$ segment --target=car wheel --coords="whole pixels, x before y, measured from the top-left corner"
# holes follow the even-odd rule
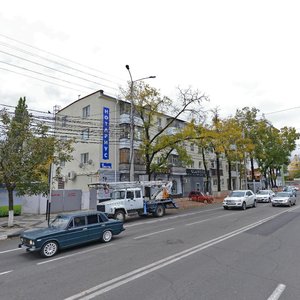
[[[165,208],[161,205],[158,205],[154,213],[155,218],[156,217],[160,217],[164,216],[165,212]]]
[[[58,251],[58,246],[57,242],[53,241],[48,241],[50,242],[46,242],[43,246],[40,253],[42,257],[51,257],[55,255]]]
[[[225,210],[228,210],[228,207],[227,206],[223,206]]]
[[[246,202],[243,202],[242,205],[242,210],[246,210]]]
[[[254,200],[252,207],[255,208],[256,206],[256,200]]]
[[[106,243],[111,241],[112,240],[112,236],[113,236],[111,231],[109,230],[107,230],[103,232],[102,237],[102,241]]]
[[[290,200],[288,206],[291,207],[292,206],[292,202]]]
[[[275,204],[272,204],[273,207],[275,207]]]
[[[269,204],[271,202],[271,198],[269,198],[268,201]]]
[[[125,215],[123,211],[121,210],[117,210],[114,215],[114,219],[124,222],[125,220]]]

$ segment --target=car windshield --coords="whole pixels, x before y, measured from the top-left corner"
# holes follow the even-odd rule
[[[257,194],[264,195],[270,194],[268,193],[270,192],[263,190],[261,190],[257,192]]]
[[[119,190],[121,191],[113,191],[111,194],[111,199],[125,199],[125,191],[123,190]]]
[[[232,191],[229,196],[232,197],[243,197],[245,194],[245,192],[239,191]]]
[[[277,194],[276,192],[276,197],[289,197],[290,195],[290,193],[288,192],[278,192]]]
[[[70,218],[67,216],[57,216],[50,224],[51,227],[58,228],[65,228],[69,222]]]

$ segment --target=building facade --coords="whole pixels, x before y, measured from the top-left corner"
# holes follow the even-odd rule
[[[134,180],[148,180],[143,160],[138,151],[143,129],[141,120],[137,116],[131,117],[130,103],[107,95],[101,90],[77,100],[56,112],[55,131],[56,136],[62,139],[74,139],[73,161],[69,162],[61,162],[61,176],[56,188],[89,190],[88,184],[100,181],[112,182],[117,181],[130,181],[130,152],[131,142],[130,138],[131,122],[134,122]],[[153,174],[152,180],[168,180],[173,182],[173,195],[187,196],[190,191],[195,190],[212,193],[217,191],[217,177],[215,155],[208,152],[204,153],[209,174],[208,183],[201,150],[195,143],[185,143],[185,147],[192,159],[191,166],[183,166],[177,153],[173,151],[169,157],[168,168],[164,174]],[[228,184],[228,168],[225,158],[220,158],[221,190],[227,190]],[[156,120],[157,128],[152,130],[160,130],[166,123],[169,117],[165,115],[159,115]],[[177,119],[168,130],[167,134],[171,134],[182,127],[186,123]],[[237,169],[231,171],[233,190],[240,187]]]

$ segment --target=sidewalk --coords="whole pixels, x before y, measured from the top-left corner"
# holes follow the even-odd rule
[[[0,218],[0,240],[3,240],[12,237],[19,236],[24,230],[34,228],[42,227],[46,227],[48,223],[46,220],[46,216],[44,215],[37,215],[26,214],[18,216],[14,216],[14,223],[13,227],[7,227],[8,221],[8,217],[6,217]]]
[[[47,227],[48,223],[46,220],[45,214],[41,215],[34,214],[25,214],[18,216],[14,216],[14,227],[7,227],[8,221],[8,217],[0,218],[0,240],[3,240],[9,238],[18,236],[25,230],[34,228],[38,228]],[[212,204],[203,203],[192,201],[187,198],[177,198],[179,199],[174,199],[180,210],[192,209],[198,207],[200,207],[208,205],[212,205],[224,201],[222,199],[215,198]],[[177,209],[169,209],[168,213],[176,214]],[[54,219],[55,215],[51,215],[50,219]]]

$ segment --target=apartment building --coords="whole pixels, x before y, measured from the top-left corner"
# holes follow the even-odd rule
[[[130,181],[130,153],[131,111],[130,103],[107,95],[101,90],[77,100],[56,112],[55,132],[57,136],[63,139],[71,138],[75,140],[72,162],[61,162],[61,177],[56,188],[69,189],[80,189],[87,192],[89,183],[100,181]],[[173,184],[173,195],[186,196],[192,190],[204,191],[208,185],[210,193],[217,190],[217,182],[215,157],[213,153],[206,153],[206,163],[210,174],[209,181],[207,185],[202,155],[200,149],[193,143],[186,143],[187,150],[193,161],[190,166],[183,166],[175,150],[169,157],[168,170],[162,174],[153,174],[153,180],[171,180]],[[139,145],[141,141],[142,121],[135,115],[133,121],[135,126],[134,143],[134,180],[147,180],[143,158],[138,154]],[[226,161],[221,158],[221,190],[227,190],[228,178],[226,170]],[[167,134],[171,134],[185,125],[184,121],[176,120],[168,130]],[[157,130],[163,127],[170,116],[160,115],[157,118]],[[237,181],[237,175],[233,174],[233,181]]]

